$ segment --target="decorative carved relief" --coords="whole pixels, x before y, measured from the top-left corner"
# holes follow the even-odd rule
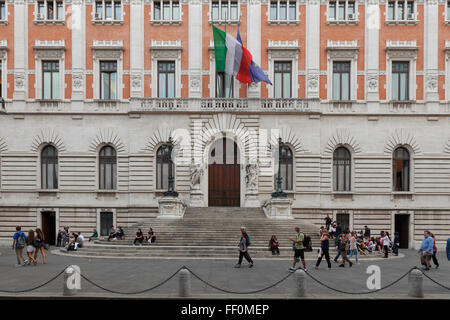
[[[349,146],[352,148],[355,153],[359,153],[363,151],[362,150],[360,145],[356,137],[351,133],[349,129],[345,128],[338,128],[328,141],[324,151],[324,153],[328,154],[332,154],[336,147],[340,145]]]
[[[203,176],[204,170],[201,164],[197,164],[191,163],[190,170],[191,177],[190,184],[192,190],[199,190],[200,188],[200,184],[201,178],[202,174]]]
[[[122,141],[118,134],[114,128],[101,128],[91,141],[89,148],[90,153],[91,151],[97,153],[99,146],[108,144],[113,146],[119,154],[126,151],[125,146]]]
[[[38,151],[40,146],[44,144],[51,144],[55,146],[59,153],[64,152],[66,151],[66,147],[62,138],[54,129],[48,128],[44,128],[46,129],[41,129],[40,133],[34,137],[31,145],[30,149],[33,153]]]
[[[309,91],[318,91],[319,87],[319,74],[308,74],[308,87]]]
[[[427,85],[427,90],[433,92],[437,92],[438,84],[438,80],[437,75],[428,75],[427,78],[427,82],[426,87]]]
[[[302,141],[300,137],[298,137],[296,133],[291,130],[293,129],[284,127],[278,131],[274,130],[272,132],[269,143],[269,151],[274,150],[278,147],[278,138],[281,138],[284,143],[287,143],[292,146],[294,150],[293,149],[294,154],[299,154],[309,152],[309,150],[304,146]]]
[[[25,74],[23,73],[15,73],[14,76],[14,85],[16,90],[23,90],[25,86]]]
[[[0,137],[0,153],[7,151],[7,145],[6,140],[2,137]]]
[[[256,190],[258,186],[259,165],[259,164],[256,160],[256,162],[247,164],[245,168],[246,170],[246,186],[248,190]]]
[[[72,74],[72,87],[74,91],[81,91],[83,88],[83,74],[81,73],[75,73],[77,74]]]
[[[413,133],[406,129],[402,128],[403,129],[398,129],[394,131],[388,139],[386,143],[384,152],[390,154],[399,146],[406,145],[410,146],[413,150],[416,155],[421,152],[419,144],[417,142]]]
[[[131,86],[132,90],[138,91],[141,90],[142,86],[142,76],[139,74],[133,74],[131,77]]]
[[[378,76],[376,75],[368,75],[367,78],[367,85],[368,91],[372,92],[376,92],[378,89]]]

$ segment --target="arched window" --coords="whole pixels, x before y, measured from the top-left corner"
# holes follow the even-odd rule
[[[55,147],[49,145],[44,147],[41,154],[41,189],[58,189],[58,153]]]
[[[285,190],[293,190],[293,155],[291,149],[287,146],[283,146],[281,150],[281,156],[279,160],[280,170],[282,181],[282,189]],[[275,190],[277,186],[277,182],[276,180],[277,176],[275,176]]]
[[[110,146],[105,146],[100,150],[99,157],[99,189],[107,189],[112,190],[116,189],[117,179],[116,177],[117,173],[117,161],[116,152],[114,148]]]
[[[351,155],[348,149],[344,147],[339,147],[334,151],[333,156],[333,191],[351,191]]]
[[[398,147],[394,152],[393,157],[393,191],[410,191],[410,156],[408,150],[402,147]]]
[[[164,190],[168,189],[169,175],[169,169],[174,178],[174,168],[173,163],[169,155],[169,149],[162,146],[158,148],[156,158],[156,189],[160,190]]]

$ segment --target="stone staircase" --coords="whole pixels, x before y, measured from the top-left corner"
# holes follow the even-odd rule
[[[183,219],[146,218],[133,226],[123,228],[125,233],[125,240],[108,241],[104,239],[93,241],[95,243],[70,254],[76,255],[127,257],[131,258],[150,257],[185,257],[208,258],[223,258],[238,257],[238,244],[240,237],[240,227],[245,226],[251,239],[251,246],[249,250],[252,257],[257,258],[271,257],[275,258],[291,258],[293,254],[292,243],[288,239],[295,236],[294,226],[299,226],[302,231],[311,236],[314,248],[319,246],[319,240],[317,227],[299,220],[275,220],[266,218],[261,208],[208,207],[210,208],[187,208]],[[156,243],[151,245],[145,243],[141,246],[132,246],[137,229],[141,228],[145,236],[151,226],[158,237]],[[272,234],[276,234],[280,244],[280,256],[273,256],[268,249],[268,244]],[[68,253],[63,248],[62,253]]]

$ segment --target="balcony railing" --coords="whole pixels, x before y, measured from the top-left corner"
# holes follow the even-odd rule
[[[132,98],[130,101],[129,111],[132,112],[254,112],[258,113],[263,112],[269,113],[274,112],[320,112],[318,100],[310,99],[281,99],[259,98],[176,98]]]

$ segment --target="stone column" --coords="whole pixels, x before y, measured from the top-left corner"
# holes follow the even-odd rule
[[[252,54],[253,60],[256,64],[260,65],[261,61],[261,0],[249,0],[247,6],[247,48],[250,52]],[[262,82],[258,84],[253,84],[248,87],[248,92],[247,96],[250,98],[256,98],[260,97],[261,88]]]
[[[73,0],[71,7],[71,21],[70,25],[72,32],[72,50],[71,54],[72,60],[72,111],[83,111],[83,101],[85,98],[85,78],[86,54],[85,56],[86,42],[85,30],[86,28],[86,10],[85,3],[81,0]]]
[[[320,0],[307,0],[306,11],[306,25],[307,29],[306,36],[306,70],[307,77],[306,78],[306,98],[319,98],[320,76],[320,19],[324,17],[320,17]]]
[[[144,0],[131,0],[130,3],[130,97],[144,97],[144,50],[150,50],[146,46],[150,42],[145,40],[144,35],[144,25],[149,22],[144,19]]]
[[[379,41],[380,19],[380,15],[379,0],[369,0],[365,8],[365,64],[366,75],[365,78],[365,89],[367,104],[367,109],[369,113],[375,113],[379,111]]]
[[[188,39],[182,40],[185,44],[188,40],[188,51],[189,73],[189,97],[194,98],[202,98],[202,23],[202,0],[189,0],[189,14]]]
[[[428,112],[436,113],[439,112],[438,78],[438,28],[439,24],[438,5],[438,0],[426,0],[424,4],[424,49],[424,99],[426,103]],[[418,17],[419,21],[422,17]]]
[[[28,67],[28,47],[27,43],[28,39],[28,5],[25,0],[16,0],[14,3],[14,89],[13,100],[21,100],[23,101],[27,99],[27,95],[28,77],[27,73]],[[20,103],[14,102],[14,110],[25,108],[25,103]]]

